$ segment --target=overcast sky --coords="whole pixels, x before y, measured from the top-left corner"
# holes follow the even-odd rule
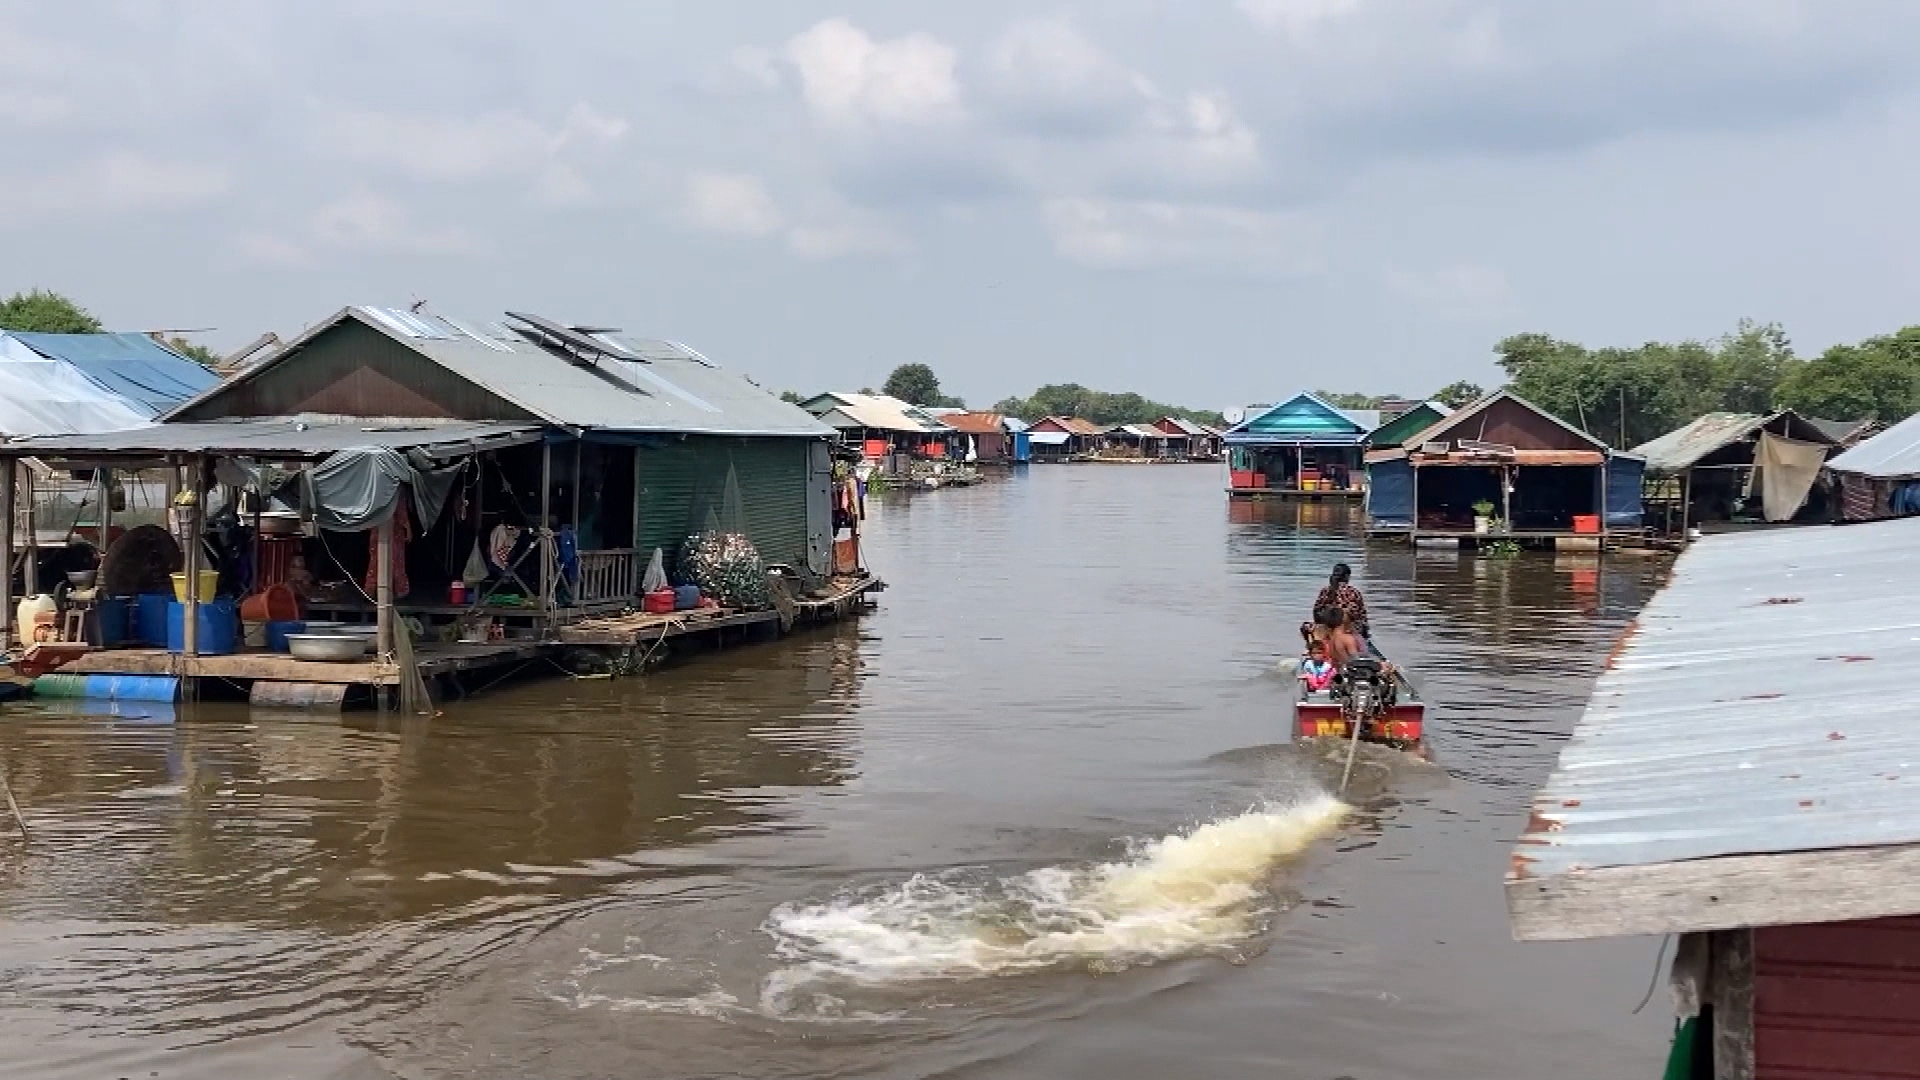
[[[40,285],[72,294],[118,329],[218,328],[200,340],[230,348],[270,329],[287,336],[347,303],[409,304],[486,318],[510,308],[680,340],[778,390],[858,389],[909,360],[931,363],[949,389],[980,405],[1048,381],[1072,381],[1205,407],[1270,400],[1304,387],[1422,394],[1457,378],[1495,382],[1489,346],[1507,333],[1534,329],[1596,344],[1718,335],[1744,316],[1782,321],[1803,352],[1919,321],[1915,179],[1920,173],[1920,4],[1904,0],[1123,0],[1054,4],[909,0],[655,2],[388,0],[0,0],[0,293]]]

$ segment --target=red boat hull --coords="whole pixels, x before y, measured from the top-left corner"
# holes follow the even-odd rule
[[[1369,726],[1362,734],[1362,741],[1381,742],[1405,747],[1422,743],[1424,739],[1425,704],[1415,701],[1396,704],[1385,718]],[[1352,738],[1351,724],[1342,715],[1339,705],[1333,702],[1301,701],[1295,705],[1295,738]]]

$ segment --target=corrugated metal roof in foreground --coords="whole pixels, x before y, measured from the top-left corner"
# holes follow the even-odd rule
[[[1758,414],[1726,412],[1710,412],[1679,428],[1633,448],[1633,453],[1645,458],[1650,471],[1663,472],[1684,470],[1708,455],[1757,431],[1769,419]]]
[[[268,455],[322,455],[343,449],[424,447],[464,449],[479,442],[494,446],[535,439],[538,427],[491,422],[407,423],[382,424],[365,420],[306,420],[299,417],[153,424],[125,431],[22,439],[4,444],[4,450],[46,457],[62,456],[203,453],[231,456]]]
[[[1890,478],[1920,475],[1920,414],[1916,414],[1829,460],[1828,467],[1839,472],[1850,472],[1878,478]]]
[[[1534,807],[1530,827],[1515,850],[1516,874],[1534,879],[1601,867],[1644,866],[1712,857],[1920,843],[1920,703],[1912,674],[1920,669],[1920,579],[1913,554],[1920,549],[1920,518],[1856,526],[1799,528],[1708,537],[1679,558],[1671,583],[1650,601],[1598,685]]]

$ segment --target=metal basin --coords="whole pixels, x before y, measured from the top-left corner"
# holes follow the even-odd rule
[[[289,634],[287,640],[290,654],[296,659],[330,662],[349,662],[361,660],[370,651],[370,640],[360,635],[322,634]]]

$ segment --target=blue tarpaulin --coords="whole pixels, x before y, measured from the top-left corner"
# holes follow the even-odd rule
[[[168,349],[142,333],[51,334],[19,332],[11,336],[41,355],[70,364],[92,382],[156,417],[221,381],[216,373]]]
[[[1639,527],[1643,517],[1642,490],[1645,461],[1637,458],[1615,456],[1609,459],[1606,466],[1605,527]]]
[[[1412,528],[1414,524],[1414,486],[1413,467],[1406,457],[1392,460],[1371,463],[1367,466],[1368,482],[1366,506],[1370,526],[1376,528]]]

